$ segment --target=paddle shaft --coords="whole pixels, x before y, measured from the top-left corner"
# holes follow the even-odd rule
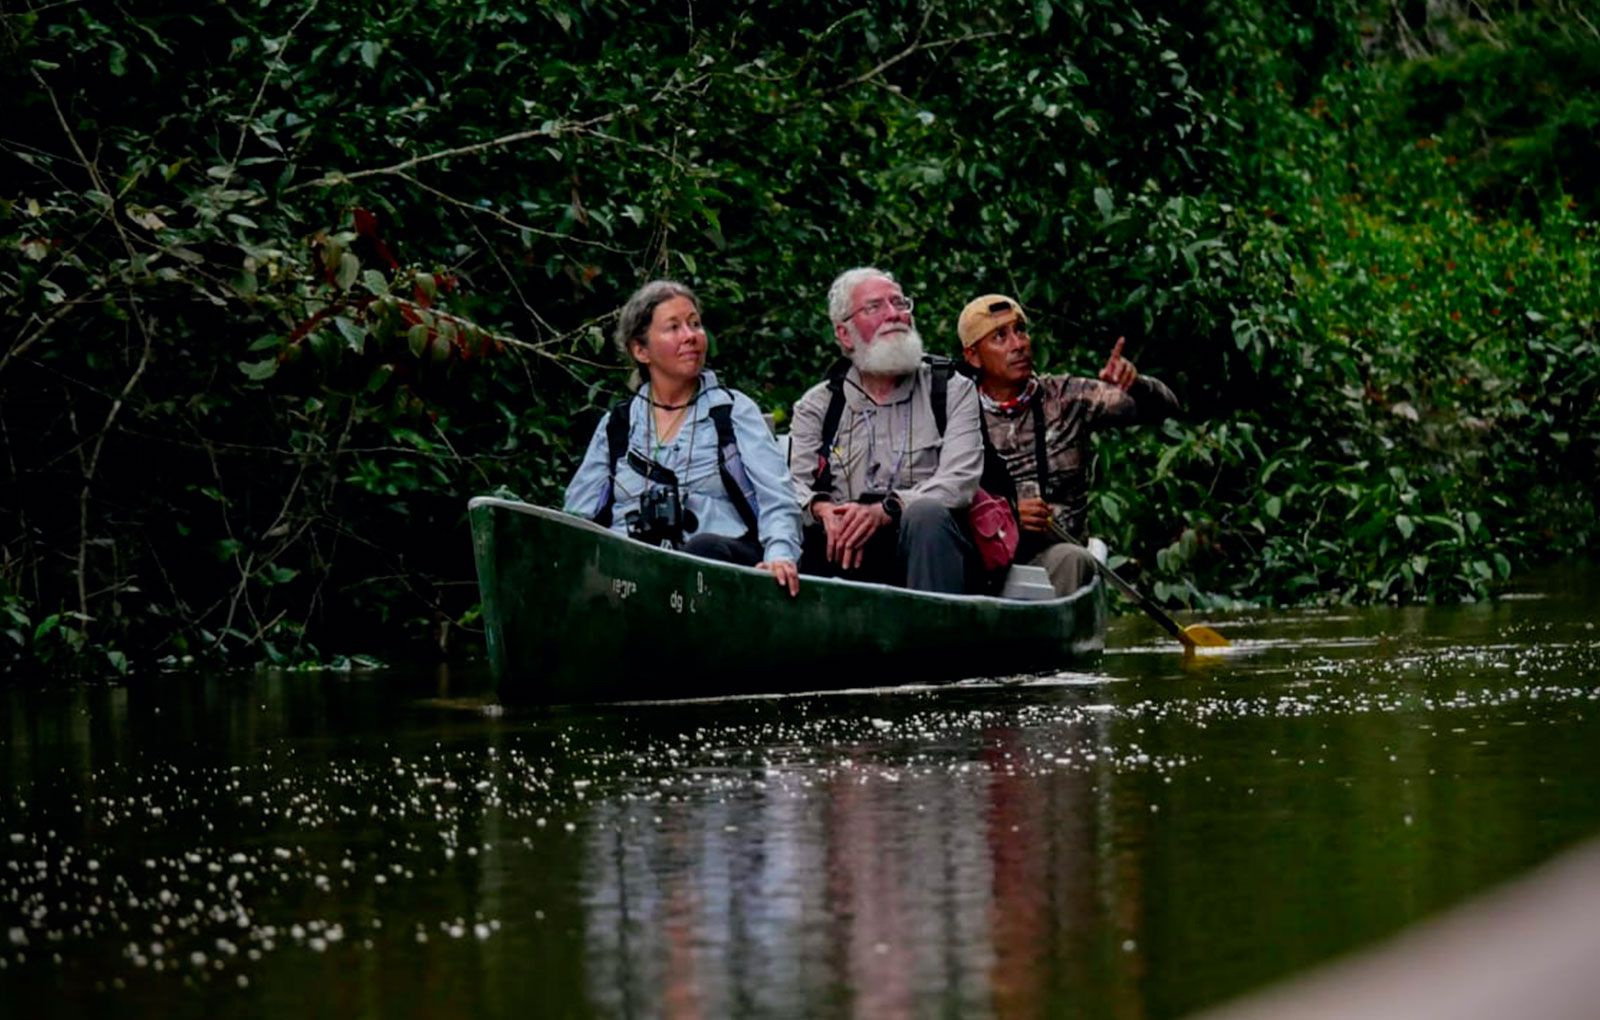
[[[1187,648],[1195,648],[1195,642],[1176,621],[1163,611],[1152,601],[1098,558],[1091,555],[1096,569],[1120,591]],[[1087,548],[1086,544],[1072,535],[1052,517],[1050,522],[1052,530],[1062,539],[1080,547]]]

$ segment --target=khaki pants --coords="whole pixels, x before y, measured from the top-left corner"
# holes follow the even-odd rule
[[[1030,542],[1019,550],[1018,562],[1045,568],[1055,593],[1059,596],[1069,595],[1086,584],[1096,573],[1092,555],[1086,548],[1065,542],[1057,542],[1039,547]],[[1023,558],[1029,551],[1035,551],[1031,558]]]

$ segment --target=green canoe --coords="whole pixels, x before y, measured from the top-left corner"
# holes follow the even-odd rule
[[[1061,668],[1103,650],[1107,615],[1105,589],[1099,579],[1071,597],[1036,600],[930,594],[874,584],[802,576],[800,594],[792,599],[766,572],[719,563],[643,544],[558,511],[485,496],[471,500],[469,510],[489,654],[499,696],[506,703],[547,704],[823,690],[1017,674]]]

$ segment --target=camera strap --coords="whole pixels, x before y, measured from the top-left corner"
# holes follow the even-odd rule
[[[629,448],[626,457],[629,467],[652,483],[677,488],[679,484],[676,473],[653,459],[649,459]]]
[[[629,448],[630,410],[636,396],[621,401],[612,408],[605,422],[609,466],[608,479],[599,510],[593,519],[604,526],[610,526],[615,498],[615,475],[618,464],[626,457],[631,468],[654,483],[678,485],[675,473]],[[716,429],[719,472],[730,500],[751,534],[757,533],[756,494],[742,463],[731,418],[731,404],[718,404],[710,407],[708,412]]]

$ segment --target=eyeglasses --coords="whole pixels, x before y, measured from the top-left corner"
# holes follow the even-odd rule
[[[914,306],[914,299],[908,296],[896,296],[885,299],[879,298],[868,301],[843,317],[840,322],[847,321],[859,314],[865,313],[870,317],[883,313],[886,307],[899,312],[911,312]]]

